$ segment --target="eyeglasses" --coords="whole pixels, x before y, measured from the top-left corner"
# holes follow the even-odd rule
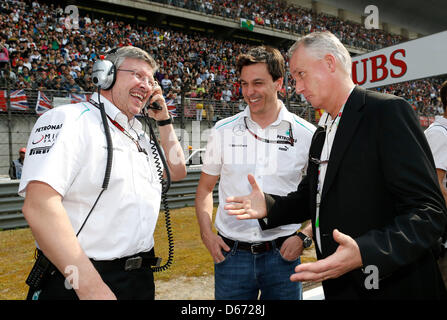
[[[318,148],[319,144],[322,147],[326,138],[326,126],[323,127],[319,126],[316,131],[311,144],[314,148]],[[309,161],[317,165],[326,164],[329,162],[329,159],[325,160],[318,159],[320,158],[318,157],[310,155],[313,148],[312,148],[309,153]],[[318,142],[317,139],[321,139]]]
[[[267,143],[286,144],[291,144],[289,145],[294,146],[294,140],[292,130],[292,126],[289,121],[289,128],[288,132],[289,136],[289,139],[283,140],[272,140],[260,137],[256,134],[250,130],[247,124],[246,116],[244,119],[245,126],[249,133],[253,135],[257,140]]]
[[[309,160],[315,164],[319,165],[322,164],[326,164],[329,162],[329,158],[328,160],[321,160],[317,158],[313,157],[309,157]]]
[[[151,77],[144,76],[140,73],[134,70],[122,69],[117,69],[117,71],[121,71],[128,72],[132,73],[133,75],[137,80],[145,82],[148,86],[152,88],[152,89],[159,85],[157,81],[153,81],[149,78]]]

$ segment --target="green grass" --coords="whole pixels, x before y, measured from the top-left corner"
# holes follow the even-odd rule
[[[206,248],[202,243],[196,218],[194,208],[183,208],[179,209],[171,210],[171,222],[173,231],[174,247],[174,258],[173,263],[169,269],[165,271],[155,273],[155,280],[168,280],[179,276],[193,277],[209,275],[213,275],[213,261]],[[25,299],[28,287],[25,283],[26,278],[34,262],[34,257],[35,243],[30,228],[0,231],[0,300],[16,300]],[[156,255],[163,258],[162,265],[166,263],[168,256],[168,244],[164,214],[160,213],[154,237],[156,246],[155,244]]]
[[[184,208],[180,209],[172,210],[171,219],[174,241],[174,258],[173,263],[169,269],[165,271],[155,273],[155,280],[168,280],[174,277],[184,276],[189,277],[205,276],[213,274],[213,261],[208,251],[201,240],[200,231],[195,214],[195,208]],[[160,213],[154,237],[155,239],[155,245],[156,255],[163,258],[162,265],[165,263],[168,257],[168,243],[165,224],[164,214]]]
[[[194,207],[171,210],[171,220],[174,242],[174,262],[168,270],[155,273],[155,280],[169,280],[182,276],[193,277],[213,275],[213,261],[208,251],[201,241],[200,234]],[[25,298],[28,290],[25,280],[34,262],[33,258],[35,246],[34,239],[29,228],[12,230],[0,231],[0,300],[20,300]],[[168,244],[165,223],[164,214],[160,213],[154,237],[156,255],[163,258],[162,265],[166,263],[168,256]],[[315,261],[313,248],[305,251],[301,262]]]
[[[10,300],[25,299],[28,288],[24,281],[34,262],[34,250],[35,248],[34,239],[29,228],[23,229],[1,231],[0,234],[0,299],[4,300],[6,299]]]

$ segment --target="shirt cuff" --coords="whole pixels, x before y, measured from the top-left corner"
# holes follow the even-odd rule
[[[268,226],[268,215],[270,208],[272,208],[275,203],[275,200],[270,194],[264,193],[265,200],[266,204],[267,216],[261,219],[258,219],[258,222],[262,230],[270,229],[271,227]]]

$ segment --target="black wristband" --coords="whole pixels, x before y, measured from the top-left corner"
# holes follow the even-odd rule
[[[299,231],[298,230],[295,234],[303,241],[303,248],[309,248],[312,244],[312,238]]]
[[[299,231],[298,231],[294,234],[301,238],[301,240],[302,240],[304,241],[308,236],[303,233]]]
[[[173,120],[172,116],[169,116],[169,118],[165,120],[163,120],[157,121],[157,125],[160,126],[164,126],[170,124],[174,123],[173,122]]]

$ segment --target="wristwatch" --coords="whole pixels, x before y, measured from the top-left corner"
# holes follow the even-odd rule
[[[173,119],[171,115],[170,115],[168,119],[164,120],[157,121],[157,125],[160,126],[164,126],[170,124],[174,123],[173,122]]]
[[[303,242],[303,248],[309,248],[312,244],[312,238],[308,236],[303,233],[298,231],[296,234],[299,238],[300,237]]]

